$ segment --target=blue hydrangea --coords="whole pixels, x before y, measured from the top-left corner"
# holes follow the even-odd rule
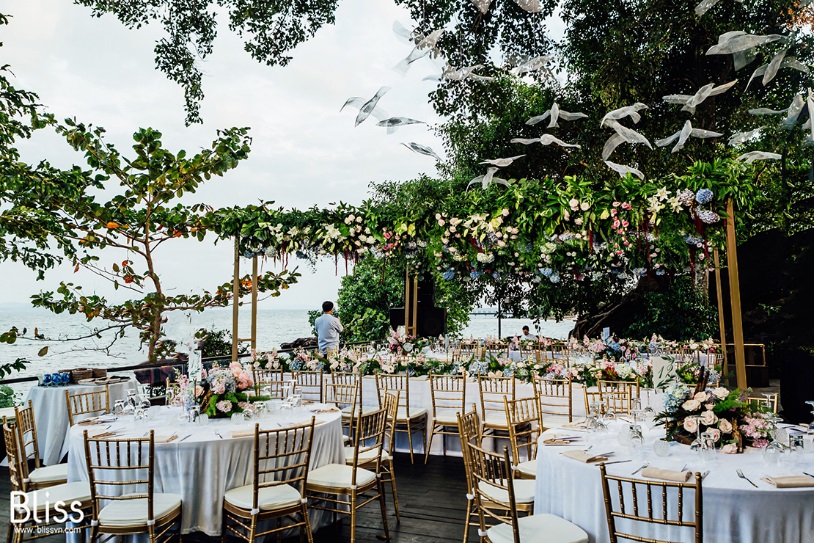
[[[540,271],[540,272],[543,276],[550,277],[554,272],[554,270],[550,268],[542,268]]]
[[[506,377],[512,377],[510,376],[514,375],[514,368],[515,367],[511,366],[506,368],[503,370],[503,376]]]
[[[482,274],[482,272],[475,270],[471,272],[470,273],[470,278],[473,279],[478,279]]]
[[[704,205],[712,201],[713,197],[713,193],[710,189],[706,188],[702,188],[697,191],[695,195],[695,199],[698,204]]]
[[[485,362],[481,361],[474,361],[469,368],[469,372],[473,374],[484,375],[488,374],[488,366]]]
[[[453,270],[446,270],[442,275],[443,279],[449,281],[455,278],[455,271]]]
[[[497,280],[498,280],[501,278],[501,274],[498,272],[496,271],[492,273],[493,278]]]
[[[560,276],[558,272],[555,272],[550,275],[549,280],[553,283],[555,284],[560,282]]]
[[[688,245],[695,246],[699,244],[699,243],[703,243],[703,239],[699,237],[693,236],[688,234],[684,236],[684,240]]]
[[[709,210],[701,209],[696,211],[696,215],[703,223],[708,224],[712,224],[716,223],[720,220],[720,216],[716,213]]]
[[[675,382],[667,386],[664,393],[663,401],[665,410],[669,412],[675,411],[679,407],[688,399],[691,393],[691,389],[683,383],[679,382]]]
[[[296,359],[291,362],[290,366],[290,370],[293,371],[298,371],[302,370],[303,366],[303,362],[299,359]]]

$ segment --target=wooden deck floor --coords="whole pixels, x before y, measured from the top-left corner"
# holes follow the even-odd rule
[[[401,516],[401,522],[397,526],[388,486],[388,508],[391,539],[392,543],[434,542],[443,543],[462,543],[466,498],[464,470],[461,457],[431,457],[426,466],[417,456],[415,465],[410,464],[409,455],[398,454],[396,458],[396,473]],[[357,527],[357,543],[379,543],[384,540],[379,506],[373,502],[361,511]],[[315,533],[315,543],[339,543],[349,541],[348,519],[324,528]],[[0,526],[4,528],[8,525],[10,487],[7,468],[0,468]],[[216,543],[221,540],[198,533],[184,536],[185,543]],[[43,543],[64,543],[64,536],[52,536],[37,540]],[[477,530],[470,534],[470,541],[477,541]],[[290,542],[299,541],[298,537]]]

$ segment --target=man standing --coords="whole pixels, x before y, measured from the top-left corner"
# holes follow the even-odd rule
[[[315,326],[318,336],[318,344],[319,352],[327,356],[337,356],[339,347],[339,333],[344,331],[343,327],[338,318],[333,315],[334,304],[330,301],[325,301],[322,305],[323,314],[315,320]]]
[[[522,340],[526,340],[535,341],[538,339],[536,335],[530,333],[530,329],[529,326],[523,326],[522,329],[522,336],[519,338]]]

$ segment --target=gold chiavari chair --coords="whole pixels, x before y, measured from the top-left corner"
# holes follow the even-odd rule
[[[387,392],[398,392],[399,404],[397,415],[397,431],[407,434],[410,451],[411,464],[414,462],[414,455],[413,434],[419,432],[423,433],[423,445],[425,454],[427,447],[427,410],[423,408],[415,408],[410,406],[410,378],[408,374],[388,374],[378,373],[376,377],[380,405],[382,401],[382,395]]]
[[[110,413],[110,405],[109,386],[105,386],[103,390],[71,394],[69,391],[65,390],[65,395],[70,426],[72,426],[81,419],[90,418],[86,416],[97,416]]]
[[[764,408],[770,411],[775,414],[778,412],[779,395],[775,395],[771,398],[765,397],[747,397],[747,402],[751,405]]]
[[[621,402],[622,393],[627,392],[628,398],[628,402],[626,407],[617,403],[613,405],[614,409],[617,413],[622,412],[629,413],[633,406],[633,401],[640,398],[641,390],[639,380],[632,381],[613,381],[599,380],[597,386],[601,398],[610,397]]]
[[[357,512],[361,507],[378,500],[380,505],[386,540],[390,539],[382,480],[377,475],[381,458],[387,415],[384,408],[358,416],[355,429],[353,465],[339,464],[328,464],[310,471],[308,475],[306,487],[307,493],[312,502],[312,508],[350,516],[350,542],[355,543],[356,537]],[[363,468],[362,463],[377,466],[374,470]],[[371,454],[375,457],[372,461],[361,461]]]
[[[312,401],[322,403],[324,399],[324,375],[322,371],[298,371],[293,373],[293,380],[301,394],[303,399]]]
[[[313,543],[313,539],[305,494],[305,489],[311,455],[315,420],[313,416],[309,424],[274,430],[260,430],[259,423],[255,425],[252,483],[226,491],[223,504],[223,520],[222,539],[228,532],[249,543],[270,534],[279,534],[284,530],[299,527],[301,541],[305,535],[309,543]],[[273,520],[277,521],[272,527],[258,532],[260,522]],[[284,518],[290,521],[283,525]]]
[[[429,377],[433,412],[433,420],[425,455],[425,464],[429,456],[434,435],[442,435],[443,453],[446,457],[446,435],[458,435],[458,414],[465,411],[467,374],[451,375],[437,375],[430,373]]]
[[[386,392],[384,396],[383,408],[387,414],[387,420],[384,438],[384,447],[378,467],[378,475],[383,485],[390,482],[397,522],[400,523],[400,516],[395,475],[394,457],[397,413],[399,403],[398,399],[399,393]],[[376,451],[371,451],[359,457],[361,466],[368,469],[375,468]],[[346,464],[353,465],[355,449],[354,447],[344,447]]]
[[[512,467],[507,446],[503,448],[503,454],[491,453],[472,443],[468,444],[473,482],[473,493],[479,518],[479,533],[485,543],[529,543],[539,541],[550,543],[588,543],[588,534],[575,524],[552,514],[529,515],[520,517],[522,491],[520,487],[521,483],[535,483],[530,480],[512,479]]]
[[[571,381],[567,379],[552,379],[538,376],[534,376],[533,382],[535,395],[537,399],[541,415],[543,419],[549,426],[571,422],[573,421],[573,386]]]
[[[469,457],[469,451],[468,444],[471,443],[480,446],[482,442],[482,430],[480,418],[474,404],[473,403],[471,411],[458,413],[456,416],[458,421],[458,431],[464,464],[467,487],[467,495],[466,518],[464,529],[463,543],[468,543],[468,536],[470,527],[474,526],[476,529],[480,526],[474,501],[474,494],[472,494],[473,485]]]
[[[53,486],[67,482],[68,464],[56,464],[49,466],[41,466],[33,402],[29,400],[27,407],[15,406],[14,411],[18,437],[19,453],[21,458],[22,486],[25,492]],[[34,470],[29,468],[33,460]]]
[[[604,413],[607,409],[611,409],[615,414],[629,414],[632,400],[630,390],[628,389],[607,390],[603,393],[596,391],[589,391],[585,389],[585,408],[587,413],[591,412],[590,406],[595,403],[599,404],[600,411]]]
[[[570,352],[566,344],[554,344],[552,343],[550,347],[551,357],[549,357],[556,360],[560,360],[562,364],[567,366],[568,362],[570,358]]]
[[[89,484],[85,482],[64,483],[37,490],[24,490],[24,472],[22,465],[26,460],[19,447],[17,426],[4,417],[1,425],[8,459],[8,468],[11,486],[11,493],[21,493],[13,498],[8,510],[9,516],[7,543],[17,543],[37,539],[51,535],[50,527],[55,527],[68,521],[74,522],[83,530],[89,527],[90,510],[91,496]],[[76,502],[80,512],[71,509],[66,520],[64,513]],[[59,501],[66,506],[60,510],[54,507]],[[26,508],[16,508],[24,503]]]
[[[115,536],[146,534],[150,543],[171,540],[174,536],[181,540],[182,500],[180,495],[155,492],[154,477],[154,430],[150,430],[148,437],[113,439],[106,437],[90,437],[85,429],[84,434],[84,448],[92,501],[92,521],[90,539],[91,543],[103,536]]]
[[[695,481],[685,483],[650,480],[608,475],[604,462],[600,467],[606,513],[611,543],[617,543],[618,539],[659,543],[670,543],[665,540],[650,538],[620,530],[616,523],[616,519],[624,519],[625,527],[633,530],[644,529],[646,524],[653,524],[692,528],[694,543],[701,543],[703,527],[702,492],[702,478],[699,472],[694,473]],[[686,519],[685,505],[694,501],[694,511],[691,521]],[[611,487],[616,488],[618,495],[616,500],[611,493]],[[694,500],[688,495],[694,493]],[[684,537],[680,541],[688,541]]]
[[[269,396],[273,399],[283,399],[283,392],[285,380],[282,369],[253,369],[253,377],[255,392],[259,395]]]
[[[484,434],[489,433],[495,435],[499,434],[508,435],[508,423],[505,412],[504,399],[515,400],[516,382],[514,376],[506,377],[491,377],[479,375],[478,380],[483,429]]]
[[[328,403],[333,403],[340,408],[342,415],[342,423],[343,429],[347,431],[347,435],[351,436],[352,432],[355,427],[355,421],[362,409],[362,383],[359,373],[341,372],[333,372],[331,375],[331,381],[325,385],[326,396],[325,401]]]
[[[514,473],[516,477],[532,479],[536,477],[536,463],[538,439],[543,430],[543,421],[540,411],[538,402],[536,398],[523,398],[512,401],[504,399],[506,417],[509,424],[509,438],[511,446]]]

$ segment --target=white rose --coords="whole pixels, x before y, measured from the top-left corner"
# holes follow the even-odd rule
[[[717,387],[712,390],[712,393],[718,398],[722,400],[726,398],[728,396],[729,392],[726,388],[722,387]]]
[[[718,427],[719,427],[720,431],[727,434],[732,432],[733,428],[732,424],[726,419],[720,419]]]
[[[692,399],[685,401],[682,405],[683,409],[690,412],[698,410],[701,406],[701,403],[697,400]]]
[[[708,434],[713,438],[714,442],[716,442],[720,441],[721,435],[721,431],[713,428],[714,429],[709,429],[706,431],[710,433]]]
[[[718,417],[711,411],[704,411],[701,415],[701,421],[703,425],[710,426],[714,425],[718,421]]]
[[[583,211],[586,211],[591,208],[590,207],[591,204],[587,202],[582,202],[580,205],[580,209]]]
[[[694,399],[702,403],[707,401],[707,393],[705,392],[700,392],[696,394],[695,393]]]
[[[721,448],[721,452],[725,454],[733,454],[737,453],[737,448],[736,444],[734,444],[730,443],[725,445]]]
[[[686,431],[690,433],[695,433],[698,428],[698,423],[694,417],[688,417],[683,421],[683,426]]]

